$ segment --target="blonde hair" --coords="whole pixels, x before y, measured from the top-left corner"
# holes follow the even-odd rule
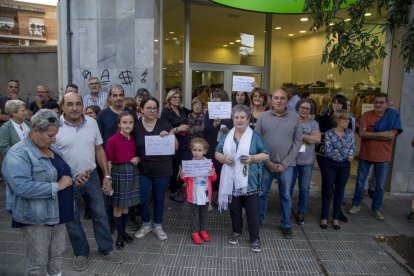
[[[173,89],[169,91],[166,97],[165,107],[171,109],[171,104],[170,102],[174,95],[179,94],[181,98],[181,103],[180,101],[179,109],[182,109],[183,107],[183,96],[180,90],[177,89]]]
[[[332,119],[334,127],[336,127],[338,124],[340,120],[349,119],[350,117],[350,115],[348,111],[346,110],[338,110],[333,113]]]
[[[196,137],[192,139],[191,138],[190,145],[190,149],[192,149],[192,148],[195,144],[199,144],[203,145],[204,148],[207,152],[209,148],[209,145],[206,140],[200,137]]]

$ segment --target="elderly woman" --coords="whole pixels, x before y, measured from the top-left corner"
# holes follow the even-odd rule
[[[334,127],[325,133],[325,155],[324,168],[321,172],[324,179],[322,183],[322,189],[321,193],[322,197],[322,210],[320,226],[323,230],[327,228],[329,208],[332,197],[333,195],[333,206],[332,223],[335,230],[340,230],[339,217],[345,189],[350,173],[350,163],[353,159],[355,154],[355,145],[354,134],[352,130],[348,128],[350,117],[349,113],[345,110],[338,110],[333,113],[333,121]]]
[[[252,100],[251,109],[252,117],[250,122],[250,126],[251,126],[253,130],[255,126],[257,121],[264,111],[269,110],[266,108],[267,102],[267,93],[265,89],[258,87],[257,87],[252,90]]]
[[[184,203],[184,196],[181,190],[183,183],[180,177],[177,177],[179,173],[179,169],[182,160],[186,160],[191,159],[188,146],[189,142],[187,132],[189,127],[188,124],[188,115],[190,111],[183,107],[183,97],[181,92],[177,89],[173,89],[166,95],[166,104],[161,113],[161,120],[169,122],[172,126],[179,145],[175,155],[173,157],[173,174],[170,179],[169,183],[170,195],[170,199],[179,203]]]
[[[230,204],[230,214],[232,222],[232,234],[227,241],[231,244],[237,244],[242,234],[243,219],[242,214],[242,208],[245,207],[249,231],[249,235],[251,244],[251,249],[255,252],[261,251],[259,231],[260,224],[259,215],[259,201],[260,183],[263,161],[268,160],[268,150],[261,136],[249,127],[250,112],[248,107],[242,105],[238,105],[233,108],[232,112],[233,124],[234,126],[226,136],[222,138],[216,148],[215,158],[223,165],[220,182],[219,196],[218,200],[219,206],[219,210],[226,210]]]
[[[135,132],[135,142],[140,162],[138,163],[140,188],[141,216],[143,221],[143,225],[135,234],[135,238],[142,238],[148,233],[152,231],[161,240],[166,240],[168,237],[162,227],[164,208],[164,198],[168,183],[173,173],[172,160],[171,155],[161,155],[151,156],[146,154],[145,139],[146,136],[158,136],[174,135],[174,130],[169,122],[158,118],[159,102],[153,97],[148,97],[141,100],[141,109],[144,115],[138,120]],[[153,226],[151,220],[151,213],[150,206],[151,198],[153,198]],[[177,149],[177,142],[175,138],[176,144]]]
[[[73,192],[71,171],[69,166],[62,158],[60,153],[53,144],[61,123],[56,114],[50,110],[42,109],[32,116],[30,133],[10,149],[4,161],[2,170],[6,181],[7,209],[12,215],[12,227],[19,228],[23,231],[26,244],[26,275],[61,275],[62,254],[65,248],[65,223],[73,221],[74,213]]]
[[[249,93],[245,92],[236,91],[232,93],[232,105],[233,107],[236,105],[240,104],[245,105],[248,107],[250,107],[250,99],[248,94]]]
[[[203,137],[203,122],[205,117],[205,113],[203,111],[203,102],[201,98],[202,97],[195,97],[192,101],[192,111],[188,116],[188,130],[187,130],[190,142],[192,138],[199,137]]]
[[[7,152],[12,146],[18,142],[23,139],[30,130],[29,122],[25,121],[27,116],[26,103],[20,100],[10,100],[6,102],[5,108],[6,114],[10,116],[10,120],[6,122],[1,126],[0,131],[0,151],[3,156],[5,156]]]
[[[309,99],[300,99],[295,108],[299,115],[300,121],[303,128],[302,137],[302,145],[296,159],[296,166],[294,167],[292,181],[292,190],[291,194],[293,194],[293,189],[298,177],[299,191],[299,197],[297,214],[296,218],[298,226],[304,224],[304,216],[307,208],[310,185],[315,158],[315,144],[320,142],[321,136],[319,129],[319,125],[315,120],[311,119],[310,114],[315,114],[315,107]]]

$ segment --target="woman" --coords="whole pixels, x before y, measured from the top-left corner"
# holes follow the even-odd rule
[[[236,91],[232,93],[232,104],[233,108],[235,105],[241,104],[244,105],[248,107],[250,107],[250,100],[249,96],[247,92],[242,92]]]
[[[208,151],[205,157],[213,160],[214,166],[216,170],[217,175],[217,179],[220,179],[220,175],[222,164],[213,158],[215,153],[215,149],[218,143],[221,139],[233,126],[232,119],[210,119],[208,111],[207,111],[203,122],[204,128],[204,135],[205,139],[209,145]],[[228,96],[226,91],[217,89],[212,92],[212,102],[228,102],[229,100]],[[216,193],[218,190],[219,185],[219,181],[213,182],[213,191],[215,195],[213,195],[213,202],[216,198]]]
[[[250,122],[250,126],[253,130],[254,128],[256,123],[259,118],[264,111],[269,110],[266,108],[267,102],[267,91],[262,88],[257,87],[253,89],[252,94],[252,102],[251,109],[252,117]]]
[[[232,115],[234,128],[231,129],[227,136],[223,137],[216,148],[215,157],[220,163],[224,164],[221,174],[219,196],[219,210],[226,210],[230,204],[230,214],[232,221],[232,234],[227,241],[231,244],[237,244],[241,236],[243,223],[242,208],[245,207],[252,252],[260,252],[261,248],[259,232],[259,199],[261,172],[263,165],[263,161],[268,160],[268,151],[261,136],[249,127],[250,112],[247,106],[237,105],[232,109]]]
[[[157,237],[161,240],[167,239],[167,235],[163,230],[162,226],[164,209],[164,198],[168,183],[173,173],[172,162],[172,157],[169,155],[164,155],[150,156],[146,154],[145,143],[145,136],[153,136],[158,135],[162,137],[169,135],[174,135],[174,130],[169,122],[158,119],[159,102],[153,97],[148,97],[141,100],[141,109],[144,115],[138,121],[135,133],[135,142],[140,162],[138,162],[140,190],[141,216],[143,221],[143,225],[135,234],[135,238],[142,238],[149,232],[153,231]],[[153,204],[154,208],[153,217],[153,228],[151,224],[151,216],[150,205],[151,197],[153,197]],[[177,149],[177,142],[175,138],[176,147]]]
[[[203,122],[205,117],[205,113],[203,111],[203,102],[201,98],[199,97],[195,97],[192,101],[192,111],[188,116],[188,130],[187,130],[189,142],[192,138],[199,137],[203,137]]]
[[[139,90],[138,88],[135,98],[135,100],[137,104],[136,110],[137,118],[139,118],[143,116],[140,106],[140,104],[143,98],[146,98],[150,96],[150,94],[148,90],[144,88],[140,88]]]
[[[23,231],[26,244],[26,275],[61,275],[62,254],[65,248],[65,223],[72,221],[74,216],[73,192],[71,171],[68,165],[62,158],[60,153],[54,145],[57,133],[61,123],[57,115],[51,110],[42,109],[32,116],[31,121],[32,128],[29,134],[9,150],[3,164],[3,172],[7,185],[7,209],[12,215],[12,227],[19,228]]]
[[[190,111],[183,107],[182,99],[183,99],[182,93],[178,89],[173,89],[166,95],[166,104],[161,113],[161,120],[169,122],[172,126],[179,145],[178,149],[173,157],[173,174],[170,179],[169,183],[170,195],[170,199],[179,203],[183,203],[185,199],[181,189],[183,184],[182,180],[178,177],[180,165],[182,160],[187,160],[191,159],[188,146],[189,142],[187,132],[189,127],[188,122],[188,115]]]
[[[30,125],[26,120],[27,116],[26,103],[20,100],[8,100],[5,106],[5,110],[6,114],[10,116],[10,120],[6,122],[1,126],[0,131],[0,153],[4,156],[6,156],[7,151],[15,144],[24,138],[30,130]]]
[[[325,168],[321,172],[325,180],[322,183],[322,210],[320,226],[322,229],[326,229],[330,203],[333,195],[333,207],[332,222],[334,230],[340,230],[339,220],[339,216],[344,195],[344,191],[350,174],[350,162],[352,161],[355,154],[355,144],[353,130],[348,128],[350,117],[349,113],[344,110],[340,110],[333,113],[333,117],[334,127],[325,133],[325,159],[324,164]]]
[[[331,104],[326,113],[321,116],[318,121],[321,134],[321,142],[315,146],[316,155],[316,159],[321,172],[322,181],[322,185],[325,180],[323,171],[325,167],[325,141],[324,137],[326,132],[333,127],[333,123],[332,118],[334,112],[341,110],[347,110],[347,98],[342,95],[337,95],[332,98]],[[344,222],[348,221],[347,217],[346,217],[341,210],[340,215],[340,220]]]
[[[85,110],[85,114],[96,120],[97,115],[100,113],[101,109],[98,105],[90,105],[92,106],[88,106]]]
[[[319,129],[319,124],[314,120],[310,118],[310,114],[315,114],[315,107],[309,99],[300,99],[295,108],[298,114],[303,128],[302,139],[302,145],[296,159],[296,166],[294,167],[292,181],[292,190],[291,194],[293,194],[293,189],[298,177],[299,191],[299,197],[297,214],[296,219],[298,225],[303,225],[305,217],[304,216],[307,209],[308,199],[313,168],[315,160],[315,144],[319,143],[321,139],[321,135]]]

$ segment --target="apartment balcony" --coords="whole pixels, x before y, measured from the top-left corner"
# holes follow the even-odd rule
[[[12,40],[20,40],[25,41],[20,43],[20,44],[25,45],[27,45],[29,41],[46,41],[47,39],[45,35],[46,31],[45,26],[43,25],[34,25],[33,27],[33,23],[29,28],[24,28],[12,27],[9,25],[5,24],[1,24],[0,27],[0,38]]]

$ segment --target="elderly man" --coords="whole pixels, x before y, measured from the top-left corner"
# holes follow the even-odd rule
[[[278,180],[279,195],[282,214],[281,223],[281,228],[284,238],[289,239],[293,239],[291,219],[292,195],[291,191],[293,172],[293,167],[301,145],[302,137],[302,128],[298,115],[287,110],[287,95],[284,90],[280,89],[274,92],[272,96],[272,109],[263,113],[256,123],[255,131],[262,135],[270,153],[270,161],[267,161],[263,171],[261,184],[262,192],[260,199],[260,213],[261,223],[263,223],[265,215],[269,191],[274,178]]]
[[[23,99],[19,98],[19,93],[20,89],[19,82],[18,80],[9,80],[7,85],[8,95],[6,96],[0,96],[0,126],[4,123],[8,121],[10,117],[7,115],[5,106],[7,101],[10,100],[17,100],[17,99],[22,101],[25,102]]]
[[[107,97],[107,93],[101,91],[101,84],[100,80],[96,77],[91,77],[88,82],[88,86],[90,90],[90,94],[84,96],[83,101],[83,109],[86,109],[88,106],[95,105],[99,106],[102,109],[104,109],[106,104]]]
[[[37,85],[36,95],[35,97],[35,101],[31,102],[29,107],[31,112],[34,114],[39,110],[43,108],[45,104],[55,104],[58,102],[50,97],[50,93],[48,88],[46,85],[40,84],[42,85]]]
[[[386,93],[381,93],[375,96],[374,103],[374,110],[366,112],[361,116],[359,130],[359,134],[361,141],[358,166],[357,179],[352,205],[348,212],[352,214],[356,214],[360,211],[360,207],[364,194],[364,186],[372,164],[374,167],[375,189],[373,196],[371,207],[371,215],[378,220],[384,220],[384,215],[380,212],[383,200],[384,190],[390,163],[392,158],[392,153],[393,141],[398,134],[402,132],[402,128],[399,113],[393,109],[388,107],[388,97]]]
[[[299,91],[296,85],[292,84],[290,84],[285,87],[285,90],[287,94],[287,100],[288,98],[287,107],[288,111],[294,112],[297,113],[296,108],[295,108],[297,103],[300,99],[300,97],[298,95]]]
[[[102,146],[102,140],[98,126],[95,120],[87,116],[83,116],[83,110],[82,99],[80,95],[75,93],[68,93],[63,97],[62,104],[63,115],[60,117],[62,125],[56,138],[56,145],[61,151],[65,160],[70,166],[76,176],[77,182],[81,183],[86,182],[82,185],[75,185],[74,190],[75,212],[74,221],[67,224],[67,230],[74,253],[75,257],[73,265],[74,269],[78,271],[84,270],[87,266],[88,258],[90,250],[86,236],[80,221],[80,200],[81,194],[86,194],[91,212],[95,237],[98,247],[99,253],[108,260],[118,264],[123,262],[122,257],[113,250],[113,242],[106,215],[102,193],[109,195],[112,189],[111,178],[106,157],[105,152]],[[102,185],[102,190],[96,167],[97,162],[105,176]]]

